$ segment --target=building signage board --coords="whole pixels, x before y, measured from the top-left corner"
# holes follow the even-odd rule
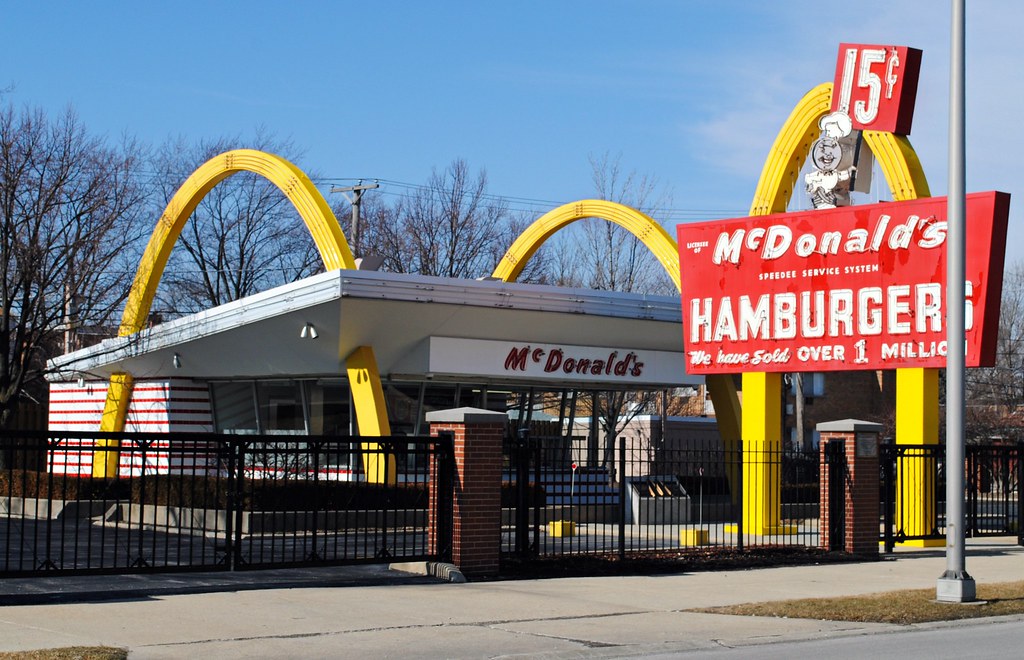
[[[623,347],[602,347],[468,339],[433,336],[429,340],[428,371],[435,374],[455,374],[503,379],[549,380],[600,383],[630,386],[664,385],[670,383],[680,384],[679,375],[685,371],[685,359],[683,353],[670,352]]]
[[[832,112],[847,114],[852,121],[852,130],[869,130],[884,131],[902,135],[910,134],[919,76],[922,50],[899,46],[840,44],[833,90]]]
[[[945,197],[678,225],[683,326],[687,373],[700,375],[751,371],[776,372],[943,367],[946,353],[945,301],[947,206]],[[967,195],[967,318],[966,357],[968,366],[987,366],[994,361],[1009,199],[1006,193],[987,192]]]

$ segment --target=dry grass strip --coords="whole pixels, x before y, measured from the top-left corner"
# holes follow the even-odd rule
[[[78,646],[41,650],[14,652],[0,652],[0,660],[124,660],[129,656],[126,649],[107,647],[90,647]]]
[[[902,624],[957,620],[984,617],[1024,614],[1024,582],[977,584],[978,600],[985,602],[972,604],[940,603],[935,601],[935,589],[909,590],[848,597],[804,599],[696,609],[690,611],[733,615]]]

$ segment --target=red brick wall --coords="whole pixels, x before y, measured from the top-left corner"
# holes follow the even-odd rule
[[[435,436],[442,431],[454,432],[455,475],[454,480],[453,531],[452,561],[467,577],[495,575],[499,567],[500,535],[502,444],[505,428],[505,423],[432,423],[431,434]]]
[[[879,462],[876,449],[874,456],[858,456],[856,444],[857,433],[852,432],[823,432],[821,436],[820,469],[820,511],[819,530],[821,547],[830,548],[830,504],[829,500],[830,480],[829,467],[825,461],[827,453],[824,446],[831,441],[840,441],[844,445],[846,460],[844,509],[845,515],[844,535],[846,552],[858,554],[877,554],[879,542]]]
[[[895,370],[881,372],[873,371],[828,372],[825,377],[825,395],[809,399],[804,409],[804,436],[809,440],[818,423],[851,418],[879,423],[884,426],[883,436],[894,435],[895,411]],[[785,418],[787,429],[795,426],[795,415],[790,411]],[[786,403],[792,405],[795,399],[787,389]]]

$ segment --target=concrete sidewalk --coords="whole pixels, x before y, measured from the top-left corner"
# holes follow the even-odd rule
[[[933,588],[946,563],[943,550],[901,551],[887,561],[657,576],[581,578],[448,584],[412,576],[408,583],[396,575],[373,586],[313,587],[308,586],[153,597],[77,604],[13,605],[0,608],[0,650],[20,650],[75,645],[103,644],[131,649],[132,658],[165,658],[199,655],[230,658],[273,657],[486,657],[518,655],[617,657],[707,651],[779,641],[880,633],[907,628],[893,625],[727,616],[685,612],[689,608],[757,601],[859,594],[910,588]],[[968,542],[967,569],[979,583],[1024,580],[1024,549],[1014,545],[1016,538]]]

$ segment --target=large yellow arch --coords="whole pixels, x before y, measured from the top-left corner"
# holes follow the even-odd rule
[[[578,220],[586,218],[600,218],[617,224],[636,236],[651,252],[665,269],[678,289],[679,285],[679,258],[676,244],[667,231],[649,216],[633,208],[612,201],[588,199],[565,204],[550,211],[539,218],[523,231],[504,255],[491,276],[506,281],[516,281],[527,262],[547,239],[559,230]]]
[[[750,209],[751,216],[785,212],[812,144],[819,136],[818,119],[831,110],[833,84],[824,83],[811,90],[799,101],[774,142],[764,165]],[[897,369],[897,435],[903,442],[920,443],[937,441],[938,420],[937,369]],[[745,451],[774,451],[781,439],[781,424],[779,404],[781,396],[781,373],[743,373],[742,380],[744,403],[741,413]],[[881,169],[894,199],[898,201],[931,196],[922,166],[908,139],[888,132],[864,131],[863,136]],[[756,474],[758,458],[753,456],[743,464],[755,466],[745,470],[745,492],[759,493],[751,502],[751,511],[744,511],[744,524],[747,530],[778,531],[778,488],[771,484],[779,477],[764,470]]]
[[[824,83],[812,89],[799,101],[776,138],[763,167],[748,215],[755,216],[785,212],[793,193],[801,170],[812,145],[820,133],[817,123],[821,116],[829,112],[832,100],[832,83]],[[888,132],[865,131],[863,135],[881,169],[895,200],[904,200],[930,196],[928,185],[920,162],[908,139]]]
[[[667,272],[678,290],[680,286],[679,254],[676,242],[653,218],[637,210],[621,204],[604,200],[580,200],[559,207],[543,215],[522,232],[505,254],[494,271],[492,276],[505,281],[515,281],[529,260],[546,240],[556,232],[575,221],[586,218],[599,218],[618,224],[641,240]],[[733,448],[738,446],[740,435],[740,406],[732,376],[715,375],[706,377],[706,383],[717,413],[720,434],[726,447]]]
[[[312,236],[327,270],[356,268],[354,258],[340,225],[326,201],[312,182],[297,166],[279,156],[256,150],[240,149],[226,152],[212,158],[195,170],[175,193],[158,221],[139,265],[129,294],[119,330],[119,336],[133,335],[144,328],[161,278],[171,252],[185,224],[203,198],[219,183],[231,175],[245,171],[260,175],[278,187],[299,213]],[[347,360],[347,370],[361,374],[353,388],[353,400],[362,435],[389,435],[390,431],[378,369],[370,347],[360,347]],[[133,383],[132,374],[116,373],[110,378],[100,431],[120,431],[124,429]],[[105,460],[93,463],[93,476],[109,476],[117,473],[118,457],[115,451],[107,451]],[[108,444],[115,447],[117,442],[111,439]]]
[[[832,83],[825,83],[814,88],[799,101],[777,136],[765,161],[752,201],[749,215],[754,216],[785,212],[801,169],[809,153],[811,145],[821,133],[817,125],[819,117],[828,112],[831,102]]]
[[[256,150],[240,149],[226,152],[212,158],[195,170],[175,193],[158,221],[139,265],[123,315],[119,335],[124,336],[133,334],[145,327],[155,294],[171,252],[185,224],[203,198],[221,181],[234,174],[245,171],[262,176],[278,187],[299,213],[313,237],[327,270],[356,268],[354,258],[339,224],[326,201],[312,182],[298,167],[281,157]]]

